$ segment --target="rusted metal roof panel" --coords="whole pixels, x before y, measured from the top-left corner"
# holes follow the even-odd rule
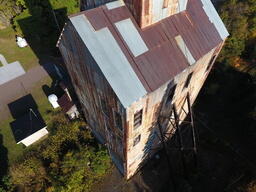
[[[78,16],[70,18],[70,20],[88,49],[92,55],[104,75],[111,86],[124,107],[127,107],[135,101],[143,96],[147,93],[144,87],[141,82],[138,78],[124,54],[120,47],[117,43],[112,34],[107,27],[97,31],[96,32],[86,17],[83,14]]]
[[[209,19],[203,7],[203,3],[198,0],[188,0],[186,11],[177,14],[166,18],[146,28],[140,28],[134,17],[126,6],[117,7],[109,10],[106,5],[80,14],[85,15],[87,24],[82,23],[76,24],[76,30],[78,31],[85,27],[91,30],[90,34],[82,34],[87,38],[95,38],[98,40],[91,43],[94,49],[89,49],[95,59],[112,87],[119,97],[122,97],[121,101],[127,105],[136,100],[144,94],[155,90],[168,81],[172,79],[190,65],[197,61],[223,41],[216,26]],[[140,1],[134,1],[134,7],[139,9]],[[84,39],[86,46],[90,40]],[[169,4],[177,0],[169,0]],[[182,38],[177,40],[177,36]],[[74,18],[79,17],[75,14]],[[125,73],[128,69],[128,74]]]

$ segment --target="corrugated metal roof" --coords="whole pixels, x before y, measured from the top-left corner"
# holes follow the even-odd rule
[[[181,13],[168,17],[149,27],[141,29],[126,6],[118,7],[110,10],[105,6],[83,12],[70,18],[71,21],[86,45],[108,81],[124,106],[128,106],[133,102],[137,100],[147,93],[155,90],[174,77],[190,65],[197,61],[210,51],[221,43],[227,34],[219,33],[224,29],[219,29],[217,24],[210,21],[205,10],[210,6],[205,6],[201,1],[195,0],[188,0],[187,9]],[[201,0],[205,2],[210,0]]]
[[[118,0],[118,1],[111,2],[106,4],[106,6],[109,10],[117,8],[125,5],[123,1],[122,0]]]
[[[131,66],[117,42],[110,31],[107,27],[101,29],[96,32],[93,27],[85,16],[86,15],[80,15],[70,18],[70,19],[81,38],[92,55],[96,62],[99,66],[102,72],[111,86],[124,107],[127,107],[139,98],[143,96],[147,93],[144,87],[134,71]]]
[[[223,40],[227,37],[229,36],[229,34],[225,26],[217,12],[212,3],[210,0],[201,0],[203,4],[203,8],[205,12],[209,18],[210,21],[214,24],[216,29],[218,30],[219,34]]]
[[[133,23],[129,17],[128,19],[122,20],[118,22],[115,23],[115,25],[124,40],[135,57],[136,57],[148,51],[148,48],[145,43],[138,31]]]

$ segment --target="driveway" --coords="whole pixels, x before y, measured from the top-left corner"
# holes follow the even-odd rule
[[[0,85],[4,84],[5,83],[22,75],[25,74],[25,71],[19,62],[17,61],[14,62],[9,64],[6,60],[4,56],[1,53],[0,56],[0,62],[4,65],[0,67]]]
[[[48,72],[53,73],[55,72],[54,66],[53,64],[49,64],[46,66],[38,66],[33,68],[25,73],[25,74],[18,77],[8,82],[1,85],[0,86],[0,115],[1,113],[0,120],[1,120],[5,119],[9,117],[9,110],[7,104],[27,94],[29,91],[37,82],[46,77],[49,76]],[[46,67],[47,71],[45,69]]]

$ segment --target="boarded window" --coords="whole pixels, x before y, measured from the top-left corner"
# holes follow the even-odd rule
[[[142,123],[143,110],[142,110],[138,111],[138,112],[134,114],[134,129],[137,129]]]
[[[213,56],[208,64],[206,71],[206,72],[210,69],[214,62],[216,57],[216,56],[217,55]]]
[[[193,72],[191,72],[188,76],[184,85],[183,89],[188,88],[189,85],[193,74]]]
[[[176,85],[174,86],[170,89],[166,102],[166,104],[172,103],[171,102],[172,100],[176,89]]]
[[[139,135],[134,139],[133,144],[133,146],[135,146],[139,143],[141,139],[141,135]]]
[[[115,112],[115,121],[116,127],[122,131],[123,129],[122,124],[122,120],[121,115],[117,112]]]

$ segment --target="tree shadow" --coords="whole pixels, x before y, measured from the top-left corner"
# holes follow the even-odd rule
[[[18,33],[22,33],[31,48],[39,60],[40,66],[41,64],[51,77],[54,80],[59,77],[56,73],[55,65],[61,70],[62,59],[56,46],[57,41],[64,25],[68,18],[67,15],[67,8],[53,9],[51,4],[50,4],[49,0],[39,1],[24,0],[26,9],[23,11],[27,11],[27,17],[23,18],[17,20],[17,25],[15,29]]]
[[[9,166],[8,159],[8,150],[3,144],[3,136],[4,135],[0,134],[0,186],[3,185],[2,181],[4,176],[6,176],[8,171],[8,164]]]

